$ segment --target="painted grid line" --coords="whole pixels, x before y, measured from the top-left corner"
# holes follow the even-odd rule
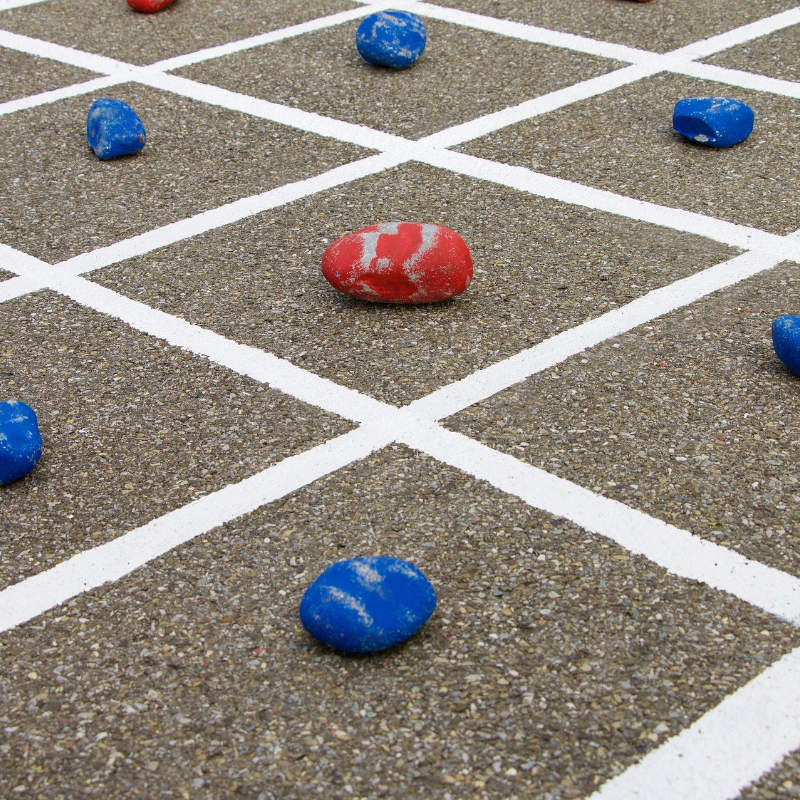
[[[78,277],[81,265],[60,276],[48,265],[5,247],[3,253],[21,277],[0,284],[0,300],[23,287],[45,286],[180,346],[211,358],[232,360],[241,370],[255,355],[262,360],[253,375],[308,402],[362,422],[362,427],[155,520],[126,535],[0,592],[0,606],[15,593],[28,595],[19,606],[55,591],[36,614],[87,588],[89,574],[97,585],[114,578],[111,563],[123,574],[191,538],[293,490],[371,453],[395,439],[481,478],[533,505],[573,520],[586,529],[599,533],[683,576],[701,580],[798,624],[800,604],[797,579],[542,471],[418,416],[420,411],[437,416],[447,408],[494,393],[486,379],[495,365],[403,409],[396,409],[328,381],[321,403],[319,377],[274,357],[217,336]],[[741,788],[799,743],[800,731],[797,714],[790,720],[785,712],[786,689],[800,686],[797,650],[737,692],[696,723],[601,789],[597,798],[700,796],[720,799]],[[775,265],[780,258],[797,258],[797,240],[669,208],[674,220],[669,225],[752,251],[647,296],[554,338],[500,364],[520,359],[508,373],[509,378],[534,371],[648,319]],[[726,75],[753,88],[796,97],[797,84],[691,62],[799,21],[800,9],[794,9],[665,55],[626,52],[636,59],[619,86],[663,70],[706,77]],[[328,136],[375,147],[393,164],[412,159],[483,179],[500,165],[440,150],[448,136],[416,144],[376,131],[270,104],[259,111],[313,127],[321,122]],[[70,95],[131,79],[189,96],[187,83],[176,90],[172,76],[37,40],[0,32],[0,43],[109,75],[0,106],[7,113]],[[521,190],[639,219],[663,208],[512,167],[498,182]],[[534,99],[527,106],[487,116],[449,136],[478,135],[583,98],[580,91],[597,94],[614,87],[620,76],[581,88],[567,87],[546,100]],[[686,790],[676,789],[686,771],[685,752],[704,755],[708,768]],[[731,720],[753,740],[748,747],[725,752]],[[430,17],[451,12],[422,3],[404,3]],[[596,43],[589,45],[607,57],[620,45]],[[199,60],[217,57],[234,44],[206,50]],[[473,20],[484,31],[499,23],[487,17]],[[252,39],[238,43],[238,50],[266,43]],[[1,10],[42,0],[0,3]],[[579,49],[594,40],[570,41],[569,49]],[[745,729],[740,720],[755,718],[758,724]],[[225,96],[225,102],[240,103],[240,97]],[[321,23],[288,36],[324,27]],[[732,759],[741,767],[730,775]],[[153,549],[142,557],[144,543]]]

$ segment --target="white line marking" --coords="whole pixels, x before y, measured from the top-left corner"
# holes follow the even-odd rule
[[[642,760],[602,786],[587,800],[675,800],[695,798],[705,800],[733,800],[749,784],[771,769],[792,751],[800,747],[800,648],[787,654],[755,678],[734,692],[690,726],[645,756]]]
[[[0,47],[5,47],[32,55],[50,59],[98,73],[109,74],[133,73],[139,68],[118,60],[90,53],[43,40],[19,34],[4,30],[0,30]]]
[[[9,10],[15,8],[37,4],[44,2],[48,2],[50,0],[0,0],[0,11]]]
[[[499,130],[506,127],[613,90],[637,81],[658,71],[648,66],[631,65],[528,100],[518,105],[487,114],[464,123],[453,126],[418,140],[421,145],[446,148],[455,146]]]
[[[127,79],[112,75],[92,79],[87,81],[5,102],[0,103],[0,116],[5,115],[51,103],[64,99],[90,93],[97,90],[108,88]]]
[[[310,178],[284,185],[257,195],[247,197],[216,208],[89,252],[81,254],[61,262],[55,267],[77,274],[83,273],[134,257],[236,222],[294,201],[390,168],[404,162],[402,158],[382,153],[340,166]]]
[[[21,624],[77,595],[106,583],[117,580],[154,559],[208,531],[301,488],[320,478],[369,455],[389,442],[392,433],[381,434],[376,427],[362,427],[286,459],[238,483],[229,485],[168,513],[107,543],[81,553],[55,566],[0,591],[0,632]]]
[[[591,208],[684,232],[699,235],[721,243],[747,250],[759,249],[771,252],[784,258],[797,258],[800,252],[797,245],[787,241],[786,237],[681,209],[656,204],[536,172],[523,167],[507,165],[454,151],[420,148],[415,155],[415,159],[436,167],[585,208]]]
[[[553,366],[582,351],[711,294],[776,266],[782,260],[756,251],[749,251],[731,259],[649,292],[631,302],[562,332],[510,357],[432,392],[407,406],[409,412],[433,419],[441,419],[456,413],[540,372]]]
[[[122,321],[133,328],[197,355],[203,356],[241,375],[245,375],[322,409],[359,423],[384,419],[386,414],[395,411],[393,407],[296,366],[290,362],[250,346],[241,344],[208,330],[129,298],[78,276],[72,275],[0,243],[0,262],[21,275],[38,282],[82,305]]]
[[[17,276],[13,278],[0,282],[0,303],[19,298],[31,292],[37,291],[44,287],[41,283],[30,278]]]
[[[641,554],[676,575],[701,582],[732,595],[796,625],[800,625],[800,579],[746,558],[739,554],[634,509],[492,449],[462,434],[419,421],[417,425],[398,430],[401,441],[441,461],[478,478],[551,514],[571,520],[586,530],[604,536],[635,554]]]
[[[370,3],[368,7],[357,7],[276,30],[217,46],[205,48],[194,52],[156,62],[149,66],[153,69],[164,71],[176,70],[209,60],[218,58],[316,31],[359,19],[377,10],[392,6],[392,0],[384,0],[386,2]]]
[[[800,23],[800,6],[763,18],[728,31],[693,43],[670,52],[668,55],[674,59],[693,60],[706,58],[714,54],[779,31],[787,27]]]
[[[697,62],[689,62],[674,71],[691,77],[723,83],[739,87],[796,99],[800,97],[800,82],[779,79],[745,71]]]

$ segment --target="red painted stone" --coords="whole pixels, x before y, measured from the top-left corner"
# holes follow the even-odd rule
[[[373,225],[343,236],[330,244],[323,255],[322,270],[325,277],[334,287],[346,294],[364,300],[389,303],[426,303],[446,300],[463,292],[470,284],[473,274],[471,254],[463,239],[452,229],[440,225],[403,222],[393,222]]]
[[[135,10],[146,13],[152,13],[160,11],[170,5],[175,0],[127,0],[128,5]]]

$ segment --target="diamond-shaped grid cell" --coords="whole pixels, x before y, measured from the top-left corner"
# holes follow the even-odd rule
[[[438,4],[589,37],[661,52],[665,52],[757,20],[796,7],[796,0],[760,0],[756,3],[739,0],[719,0],[700,4],[692,0],[662,0],[644,4],[618,0],[571,0],[564,2],[549,0],[444,0]]]
[[[520,123],[464,145],[462,149],[472,154],[526,167],[637,198],[786,234],[800,227],[800,199],[795,189],[800,178],[800,165],[794,156],[800,143],[800,130],[796,122],[800,109],[799,100],[673,75],[660,75]],[[672,130],[672,116],[675,103],[683,97],[732,96],[750,104],[755,113],[755,128],[747,141],[728,149],[715,149],[688,142]]]
[[[578,355],[448,419],[448,426],[551,472],[764,563],[800,575],[800,481],[796,467],[800,433],[800,381],[783,366],[771,348],[771,323],[776,316],[797,311],[795,301],[800,293],[800,275],[796,264],[785,263]]]
[[[48,91],[96,77],[94,73],[47,59],[39,58],[8,49],[0,49],[0,102],[11,100]],[[0,15],[0,25],[2,25],[2,15]]]
[[[517,797],[578,798],[659,745],[800,642],[799,631],[724,593],[671,575],[647,561],[423,456],[393,446],[167,554],[114,585],[86,594],[3,637],[4,748],[0,749],[0,787],[46,787],[56,768],[61,785],[78,786],[99,778],[108,797],[176,794],[190,773],[197,788],[214,797],[258,796],[266,785],[273,797],[346,797],[426,798],[444,791],[495,800]],[[344,657],[313,641],[299,624],[298,605],[304,588],[330,562],[362,554],[390,554],[409,559],[426,573],[439,593],[438,609],[420,633],[406,644],[370,657]],[[114,770],[102,771],[114,751]],[[87,751],[86,740],[106,743]]]
[[[360,180],[91,274],[92,280],[229,337],[289,359],[331,379],[392,403],[404,403],[660,286],[731,257],[735,251],[702,238],[567,205],[412,163]],[[320,266],[325,246],[337,237],[378,221],[406,219],[444,224],[459,232],[472,250],[476,279],[463,295],[446,303],[417,306],[379,305],[352,299],[337,292],[322,277]]]
[[[522,41],[425,18],[429,38],[424,53],[411,69],[401,70],[371,66],[362,59],[355,48],[356,21],[195,65],[179,71],[181,75],[253,96],[394,133],[416,138],[620,67],[618,62]]]
[[[125,84],[92,95],[67,99],[0,118],[0,131],[4,144],[4,157],[0,167],[0,182],[11,189],[3,207],[0,240],[52,263],[247,196],[313,175],[367,154],[365,150],[234,112],[142,86]],[[86,142],[86,115],[93,99],[104,94],[126,101],[141,116],[149,139],[144,149],[136,155],[108,161],[98,161]]]
[[[136,64],[145,64],[208,47],[235,41],[354,7],[348,0],[194,0],[178,0],[159,13],[149,14],[136,12],[122,0],[50,0],[44,3],[25,6],[0,13],[0,28]]]
[[[36,410],[44,443],[42,459],[30,475],[1,489],[0,528],[3,532],[3,557],[0,563],[0,586],[8,585],[124,533],[194,499],[257,472],[278,461],[346,430],[349,424],[160,341],[130,330],[124,324],[77,306],[51,292],[41,292],[2,304],[3,334],[0,344],[0,399],[24,400]]]
[[[721,66],[763,74],[771,77],[795,81],[800,81],[800,60],[797,56],[798,42],[800,42],[800,25],[795,25],[766,36],[758,38],[710,57],[707,62]]]

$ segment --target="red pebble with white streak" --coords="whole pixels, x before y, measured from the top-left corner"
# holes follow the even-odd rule
[[[442,301],[462,293],[469,285],[473,276],[472,259],[467,245],[457,233],[448,227],[433,224],[402,222],[390,222],[370,226],[346,235],[335,241],[326,249],[322,261],[322,273],[333,286],[344,293],[362,300],[387,303],[426,303]]]

